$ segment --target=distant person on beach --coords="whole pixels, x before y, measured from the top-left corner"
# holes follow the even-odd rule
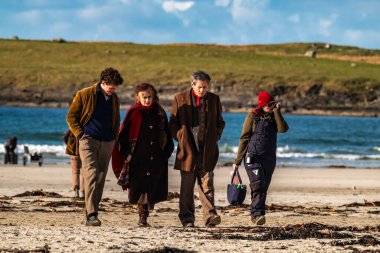
[[[117,70],[112,68],[105,68],[100,75],[100,81],[89,87],[83,89],[77,92],[69,109],[67,116],[67,120],[71,133],[68,138],[66,149],[66,153],[71,155],[80,156],[84,178],[85,203],[86,207],[86,226],[100,226],[101,222],[98,217],[99,204],[101,200],[106,176],[113,146],[118,136],[120,121],[120,107],[119,100],[115,92],[118,86],[123,83],[123,79]]]
[[[82,170],[81,171],[82,164],[79,156],[71,155],[70,157],[72,173],[72,185],[74,192],[74,198],[78,198],[83,197],[84,199],[84,180]],[[69,130],[65,132],[64,137],[64,141],[67,145],[69,134],[70,136],[71,131]],[[80,195],[79,191],[80,192],[82,193]]]
[[[222,116],[222,107],[219,96],[207,91],[211,81],[210,75],[202,71],[196,71],[191,77],[191,88],[174,96],[170,114],[170,127],[172,136],[178,143],[174,169],[180,170],[181,178],[181,183],[179,205],[179,219],[184,227],[194,227],[195,216],[194,197],[194,190],[195,182],[197,182],[199,190],[199,195],[203,210],[203,216],[204,224],[209,227],[213,227],[221,223],[221,218],[217,213],[214,204],[214,170],[219,156],[218,141],[222,134],[225,123]]]
[[[112,163],[115,174],[119,178],[118,184],[122,185],[123,189],[129,188],[129,202],[133,204],[137,204],[139,217],[138,226],[149,226],[147,219],[149,215],[149,211],[153,209],[156,203],[167,200],[168,194],[168,160],[172,153],[174,148],[174,144],[169,131],[168,121],[165,110],[160,105],[156,90],[151,84],[145,83],[135,86],[135,96],[136,100],[135,104],[130,107],[123,121],[120,129],[118,142],[116,144],[112,156]]]
[[[80,157],[81,156],[71,156],[70,158],[71,162],[72,174],[72,185],[74,192],[74,198],[84,198],[84,179],[82,171],[82,163]]]
[[[288,131],[288,125],[281,115],[280,106],[269,93],[263,91],[258,94],[258,107],[248,113],[243,124],[241,137],[236,159],[233,165],[234,169],[239,167],[243,159],[246,171],[250,181],[251,195],[251,220],[254,225],[261,225],[265,224],[265,205],[267,193],[276,164],[277,133],[280,132],[282,133]]]
[[[5,141],[4,145],[5,151],[4,164],[17,164],[17,159],[18,157],[16,153],[15,154],[15,150],[17,147],[17,138],[16,136],[12,136]]]

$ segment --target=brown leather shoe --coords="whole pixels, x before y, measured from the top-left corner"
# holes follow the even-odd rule
[[[215,226],[220,224],[221,222],[221,217],[218,215],[216,214],[214,215],[208,219],[207,223],[206,224],[207,227],[215,227]]]
[[[251,216],[251,220],[254,225],[257,226],[264,225],[266,222],[265,216],[264,215],[256,216],[252,215],[254,216]]]
[[[147,221],[148,215],[141,215],[139,218],[138,225],[141,227],[150,227],[150,226]]]
[[[79,197],[79,189],[74,189],[74,198],[78,199]]]

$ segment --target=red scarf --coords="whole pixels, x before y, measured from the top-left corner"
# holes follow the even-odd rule
[[[196,105],[198,109],[201,107],[201,101],[202,97],[197,96],[197,95],[194,91],[193,89],[192,92],[192,93],[196,100]]]
[[[122,123],[120,129],[119,133],[122,133],[121,132],[125,126],[129,124],[130,125],[129,130],[129,140],[131,147],[131,153],[133,153],[139,134],[142,118],[142,112],[146,111],[150,111],[154,107],[154,103],[149,106],[143,106],[139,103],[135,103],[135,104],[131,106]]]
[[[119,129],[119,133],[122,133],[125,127],[129,125],[129,136],[128,136],[130,144],[131,149],[131,153],[133,153],[139,134],[140,129],[142,120],[142,112],[152,110],[155,106],[155,104],[151,104],[150,106],[143,106],[137,102],[129,108],[127,113]],[[119,142],[116,142],[112,153],[112,166],[116,176],[118,177],[122,168],[124,161],[119,149]]]

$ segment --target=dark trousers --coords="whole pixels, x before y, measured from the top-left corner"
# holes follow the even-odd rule
[[[276,155],[272,156],[256,156],[251,159],[253,163],[244,163],[246,171],[250,181],[251,195],[251,215],[256,216],[265,215],[265,204],[268,190],[271,180],[276,164]]]
[[[18,157],[17,154],[13,151],[15,150],[10,148],[6,146],[5,147],[5,153],[4,160],[4,164],[16,164],[19,162],[17,161]]]

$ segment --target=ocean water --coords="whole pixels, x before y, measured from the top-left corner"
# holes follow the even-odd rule
[[[282,134],[278,134],[277,167],[323,167],[335,166],[380,168],[380,118],[370,118],[318,116],[283,115],[290,127],[289,132]],[[67,109],[47,108],[0,107],[0,142],[4,143],[7,138],[15,135],[18,139],[18,145],[19,161],[21,161],[25,144],[29,147],[30,153],[39,152],[43,154],[45,164],[62,164],[69,163],[69,158],[64,152],[65,146],[62,140],[62,135],[67,128],[66,119]],[[238,147],[241,128],[246,114],[238,114],[224,113],[224,118],[226,122],[226,126],[219,144],[220,150],[219,164],[223,164],[234,160]],[[0,144],[0,164],[4,164],[4,146]],[[125,116],[125,111],[121,111],[121,118]],[[175,159],[173,153],[170,163]]]

